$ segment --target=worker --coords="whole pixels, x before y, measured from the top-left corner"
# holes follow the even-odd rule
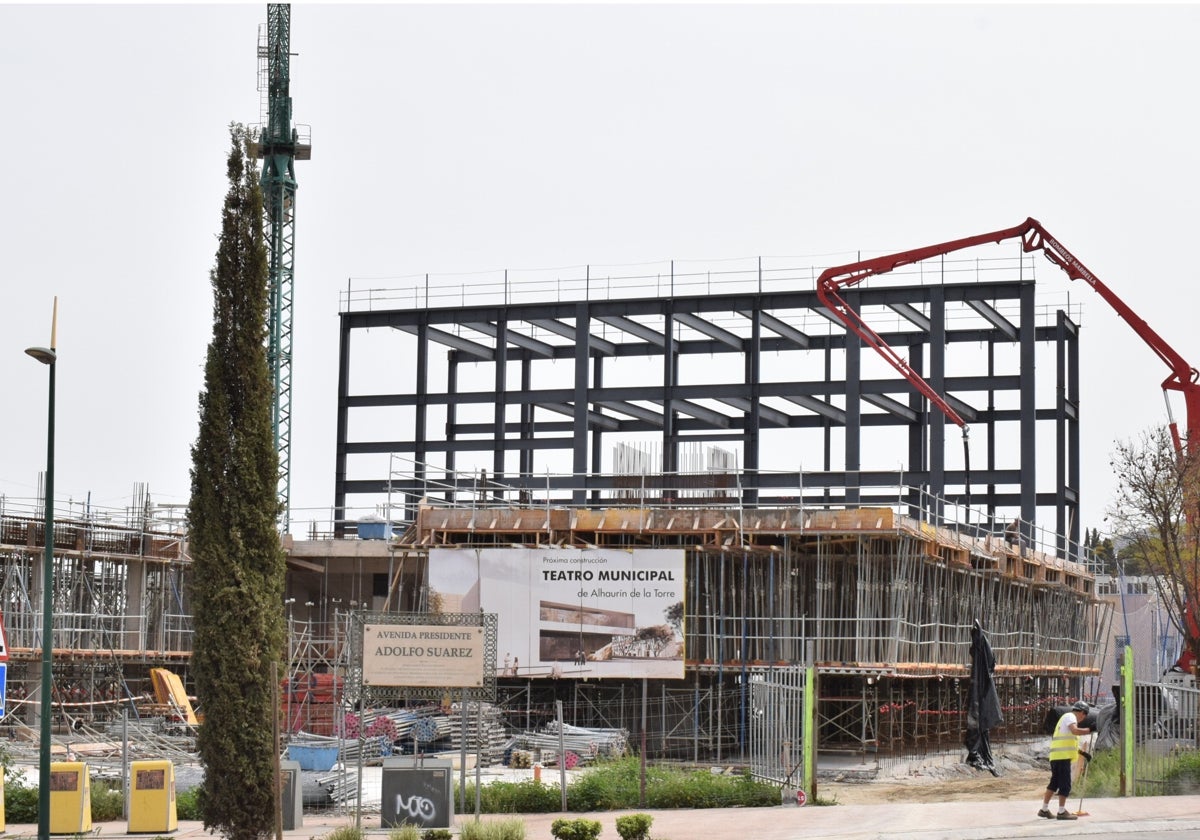
[[[1020,530],[1019,521],[1014,519],[1005,529],[1005,539],[1008,544],[1015,547],[1019,546],[1020,538]]]
[[[1038,812],[1038,816],[1049,819],[1074,820],[1078,817],[1067,811],[1066,804],[1072,786],[1071,767],[1080,754],[1078,735],[1086,735],[1091,731],[1082,725],[1090,710],[1089,704],[1081,700],[1074,703],[1071,708],[1059,718],[1052,735],[1049,755],[1051,768],[1051,778],[1043,797],[1042,807]],[[1056,816],[1049,809],[1050,800],[1056,793],[1058,797],[1059,808]],[[1090,759],[1090,755],[1084,753],[1085,759]]]

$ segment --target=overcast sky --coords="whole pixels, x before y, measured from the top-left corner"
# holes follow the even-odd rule
[[[765,255],[838,255],[894,251],[1010,226],[1034,215],[1186,358],[1197,361],[1195,257],[1200,181],[1194,81],[1200,77],[1200,8],[1190,5],[794,5],[442,6],[300,4],[293,8],[291,86],[296,122],[312,125],[313,160],[299,163],[295,317],[292,519],[327,518],[333,494],[339,292],[350,278]],[[3,271],[0,495],[30,499],[45,463],[46,370],[21,351],[48,342],[52,296],[59,295],[56,496],[110,508],[131,504],[135,483],[146,483],[158,503],[186,503],[203,361],[211,329],[211,272],[223,198],[229,122],[258,122],[256,44],[266,5],[0,5],[4,127],[0,134],[0,265]],[[1160,385],[1168,370],[1089,288],[1074,286],[1070,300],[1082,303],[1083,525],[1099,526],[1114,489],[1107,460],[1115,442],[1166,420]],[[1044,266],[1038,285],[1068,286],[1067,276]]]

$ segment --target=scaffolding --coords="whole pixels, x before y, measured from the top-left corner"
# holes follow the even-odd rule
[[[184,583],[187,566],[184,532],[169,509],[153,508],[145,491],[138,491],[133,506],[119,511],[69,508],[54,513],[53,581],[52,706],[55,723],[74,726],[112,721],[128,709],[136,710],[153,695],[149,672],[154,667],[185,669],[191,653],[192,629]],[[6,722],[31,723],[40,705],[39,666],[42,648],[42,591],[45,532],[42,500],[1,499],[0,504],[0,601],[9,652]]]
[[[893,499],[888,507],[845,507],[822,502],[819,479],[805,489],[806,474],[797,476],[790,506],[748,505],[740,491],[740,475],[719,470],[693,474],[605,477],[613,486],[596,494],[599,505],[577,506],[570,476],[546,476],[542,487],[463,474],[432,482],[428,468],[405,471],[404,459],[394,459],[398,499],[386,510],[404,529],[388,546],[426,569],[431,549],[441,547],[668,547],[685,549],[685,677],[683,681],[499,679],[500,707],[513,728],[535,728],[551,720],[560,701],[572,725],[645,731],[650,755],[688,760],[745,759],[760,728],[761,697],[799,691],[793,674],[806,663],[816,666],[819,747],[859,754],[876,762],[958,747],[965,727],[970,661],[970,629],[976,620],[986,629],[996,658],[995,678],[1007,719],[993,734],[994,741],[1035,735],[1046,707],[1082,695],[1088,680],[1098,674],[1111,609],[1096,598],[1093,560],[1081,546],[1022,522],[1018,528],[911,487],[870,487],[872,497]],[[411,520],[403,520],[416,481],[422,498]]]
[[[349,622],[357,609],[412,613],[437,608],[427,585],[430,550],[439,547],[658,547],[684,549],[685,678],[681,680],[584,680],[497,674],[496,714],[511,733],[535,731],[553,721],[558,702],[571,726],[618,729],[645,738],[650,757],[695,761],[765,760],[760,738],[765,698],[795,695],[799,668],[815,667],[819,746],[879,762],[960,744],[969,675],[969,629],[977,618],[991,639],[1005,720],[993,740],[1035,733],[1044,707],[1078,695],[1098,674],[1109,608],[1095,597],[1093,572],[1083,548],[1025,526],[1013,542],[1002,523],[911,487],[871,488],[872,497],[893,499],[889,506],[847,507],[821,501],[821,480],[798,474],[790,505],[747,505],[736,474],[720,468],[700,474],[624,476],[589,506],[575,506],[569,480],[550,476],[542,488],[455,475],[452,492],[427,481],[413,519],[391,514],[409,510],[413,476],[399,476],[405,498],[386,508],[385,538],[286,542],[289,647],[281,697],[289,737],[345,738],[349,705],[345,679],[351,664]],[[185,587],[189,565],[183,528],[140,510],[132,516],[56,515],[52,710],[57,729],[110,727],[130,712],[140,724],[163,715],[152,697],[151,668],[168,667],[190,685],[191,619]],[[0,512],[0,595],[10,651],[8,724],[30,723],[37,711],[43,520],[34,507],[6,502]]]

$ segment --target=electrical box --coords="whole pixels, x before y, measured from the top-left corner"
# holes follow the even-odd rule
[[[303,823],[302,810],[303,802],[301,772],[301,762],[290,760],[280,760],[280,767],[282,786],[281,804],[282,810],[282,830],[289,831],[301,827]]]
[[[146,760],[131,762],[128,833],[159,833],[175,831],[178,826],[174,770],[172,762],[163,760]]]
[[[90,832],[92,827],[90,793],[90,781],[87,765],[82,762],[52,762],[50,766],[49,834],[79,834]]]
[[[382,774],[381,826],[385,829],[399,827],[407,823],[422,829],[431,828],[450,828],[453,824],[453,792],[452,763],[449,759],[403,758],[384,758]]]

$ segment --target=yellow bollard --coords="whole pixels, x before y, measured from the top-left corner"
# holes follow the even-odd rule
[[[158,833],[174,831],[178,828],[174,771],[172,762],[163,760],[133,761],[131,765],[128,833]]]
[[[87,765],[82,762],[52,762],[50,769],[50,782],[49,803],[50,817],[49,834],[78,834],[89,832],[92,827],[90,793],[90,782]]]

